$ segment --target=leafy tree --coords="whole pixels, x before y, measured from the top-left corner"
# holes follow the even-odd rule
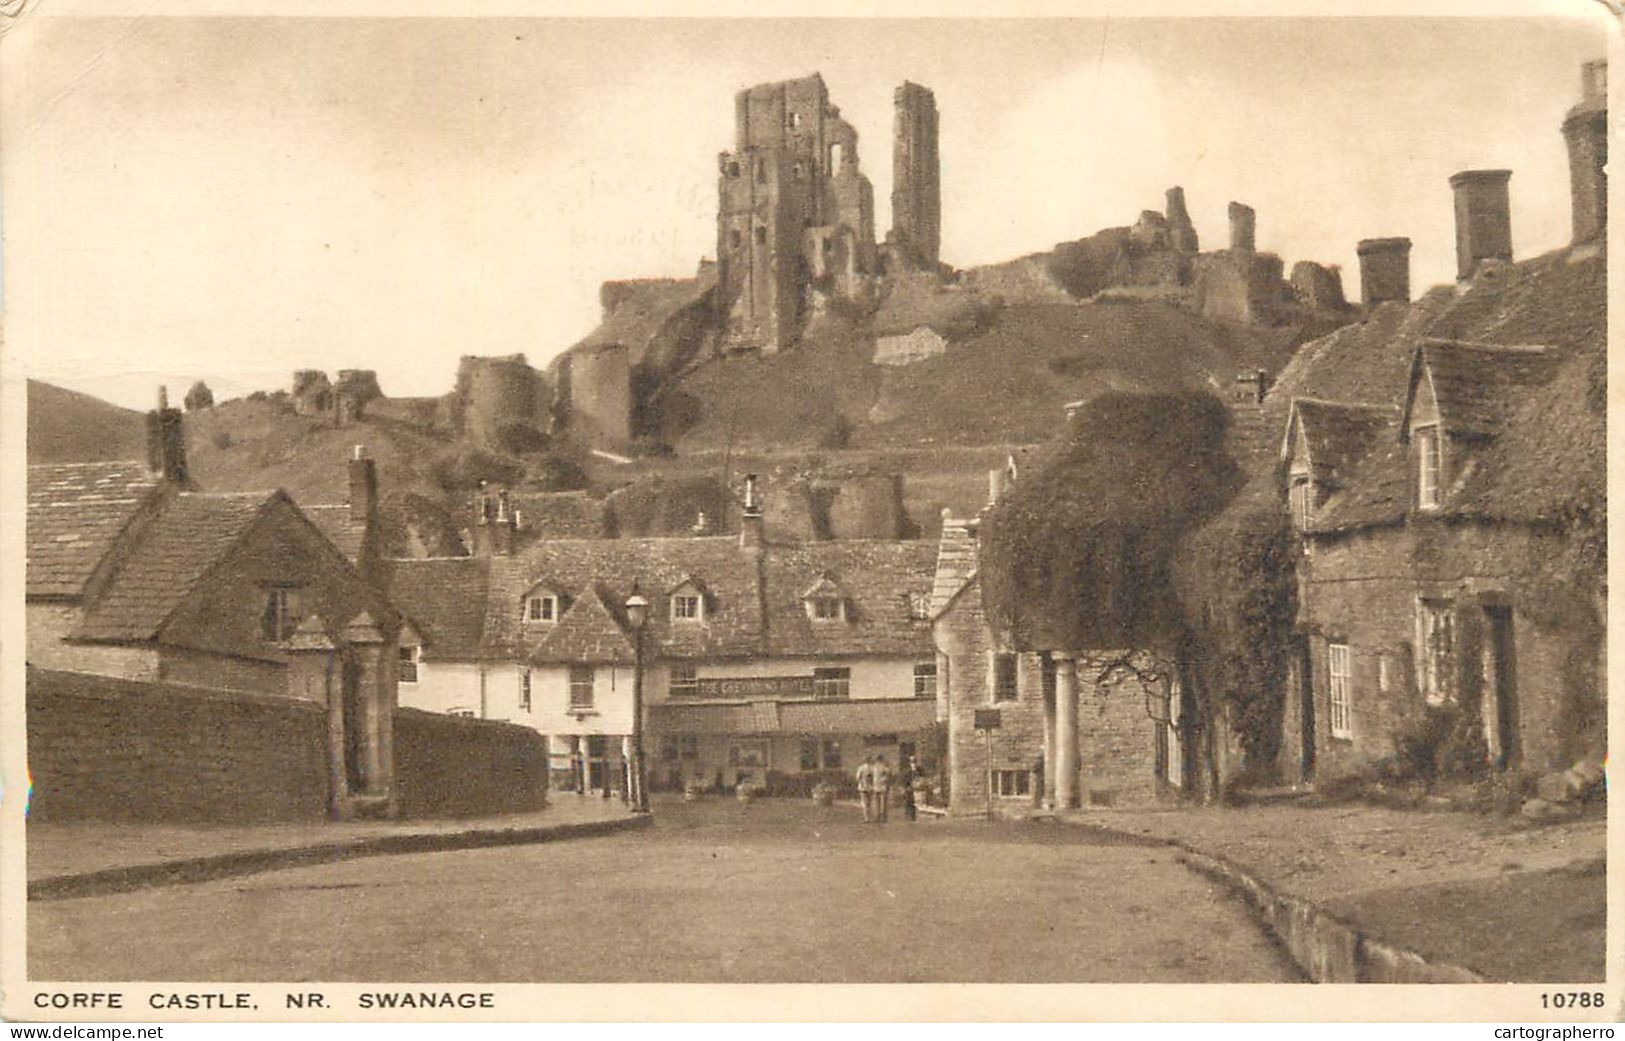
[[[183,399],[186,411],[196,411],[214,406],[214,397],[211,390],[203,381],[199,380],[194,383]]]

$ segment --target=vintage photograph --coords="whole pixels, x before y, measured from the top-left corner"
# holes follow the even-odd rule
[[[228,1014],[259,1018],[490,1008],[498,984],[1536,984],[1519,1020],[1616,1015],[1606,980],[1606,531],[1608,55],[1618,33],[1600,7],[1516,17],[1037,18],[74,17],[22,4],[0,38],[6,385],[27,412],[9,553],[23,555],[6,657],[8,821],[26,868],[8,963],[8,1016]],[[1235,1014],[1267,1014],[1256,989]]]

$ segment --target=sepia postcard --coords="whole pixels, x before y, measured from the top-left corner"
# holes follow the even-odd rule
[[[1595,2],[1331,9],[1275,5],[953,7],[585,8],[5,0],[0,5],[0,211],[4,272],[0,567],[4,753],[3,1016],[12,1021],[1119,1020],[1612,1022],[1625,1014],[1621,933],[1608,918],[1609,72],[1619,13]]]

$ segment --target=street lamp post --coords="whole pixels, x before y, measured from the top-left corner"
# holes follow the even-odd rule
[[[643,635],[649,612],[649,601],[641,595],[636,580],[624,607],[634,636],[634,671],[630,777],[632,813],[649,813],[643,750],[643,682],[644,678]]]

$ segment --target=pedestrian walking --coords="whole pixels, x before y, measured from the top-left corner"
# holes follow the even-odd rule
[[[917,808],[914,787],[914,782],[917,775],[917,766],[912,756],[902,758],[899,769],[898,781],[902,789],[903,807],[905,819],[914,822],[917,818]]]
[[[866,823],[872,822],[874,818],[874,757],[870,756],[857,768],[856,777],[858,792],[863,811],[863,818]]]
[[[876,820],[884,824],[888,818],[890,790],[893,782],[893,774],[884,756],[877,758],[873,768],[872,778]]]

